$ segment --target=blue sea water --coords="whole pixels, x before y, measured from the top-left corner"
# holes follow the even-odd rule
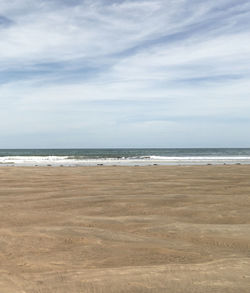
[[[233,164],[235,163],[250,164],[250,148],[166,148],[129,148],[112,148],[108,149],[0,149],[0,165],[40,166],[49,165],[56,166],[61,165],[70,166],[93,165],[103,164],[104,165],[148,165],[152,164],[167,165],[183,165],[206,164]]]

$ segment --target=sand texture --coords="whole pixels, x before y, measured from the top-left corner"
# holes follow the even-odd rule
[[[232,166],[190,166],[182,167],[160,166],[138,167],[36,167],[0,167],[0,293],[68,293],[91,292],[109,293],[132,292],[206,293],[223,292],[250,292],[250,166],[244,165]]]

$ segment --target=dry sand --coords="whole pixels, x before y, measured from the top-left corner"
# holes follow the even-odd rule
[[[0,167],[0,293],[65,293],[92,292],[113,293],[126,292],[191,292],[233,292],[250,292],[250,166],[199,166],[179,167],[161,166],[139,167],[55,167]]]

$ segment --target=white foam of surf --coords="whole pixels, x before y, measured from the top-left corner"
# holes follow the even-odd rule
[[[203,156],[195,157],[197,156],[181,157],[157,156],[149,156],[124,158],[100,158],[96,159],[84,158],[77,158],[65,156],[7,156],[3,157],[0,157],[0,165],[3,166],[66,166],[89,166],[101,164],[106,165],[146,165],[150,164],[169,165],[193,165],[200,164],[198,165],[209,164],[236,164],[234,163],[250,164],[250,156],[240,156],[242,157],[232,156],[224,157],[216,156],[212,157],[208,156]]]
[[[150,156],[149,158],[152,160],[157,160],[176,161],[190,161],[188,160],[195,161],[235,161],[233,160],[239,161],[237,160],[246,161],[250,161],[250,156],[185,156],[179,157],[161,156]]]

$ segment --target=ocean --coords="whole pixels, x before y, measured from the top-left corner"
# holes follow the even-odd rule
[[[113,148],[107,149],[0,149],[0,165],[3,166],[82,166],[105,165],[137,165],[141,166],[150,165],[196,165],[219,164],[250,164],[250,148]]]

